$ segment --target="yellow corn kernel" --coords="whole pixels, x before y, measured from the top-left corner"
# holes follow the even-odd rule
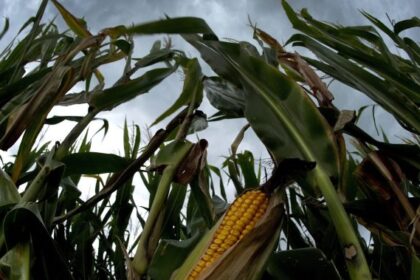
[[[196,266],[192,271],[187,279],[197,279],[200,273],[215,262],[230,248],[250,232],[255,226],[258,221],[264,214],[268,205],[268,198],[266,194],[259,190],[253,190],[245,193],[236,199],[231,205],[215,233],[209,246],[198,262]]]
[[[220,239],[216,238],[213,242],[218,245],[222,244],[224,242]]]
[[[227,220],[226,223],[226,225],[230,226],[234,225],[234,221],[230,220]]]
[[[229,247],[236,243],[236,240],[229,239],[224,242],[229,245]]]
[[[221,234],[219,234],[215,237],[218,239],[222,240],[222,241],[226,239],[227,235]]]
[[[246,230],[249,231],[255,226],[255,223],[252,223],[252,222],[246,226],[244,230],[245,232]]]
[[[205,263],[206,262],[201,259],[198,263],[197,266],[204,267]]]
[[[198,272],[197,273],[197,275],[202,271],[202,267],[197,265],[194,269],[194,271]]]
[[[202,256],[202,258],[204,261],[208,261],[212,258],[208,255],[206,254]]]
[[[205,253],[206,254],[210,256],[212,256],[214,254],[215,250],[208,248]]]
[[[215,254],[213,255],[216,259],[220,257],[222,255],[218,252],[215,252],[217,253],[213,253]]]
[[[252,200],[248,198],[249,199],[247,199],[243,202],[247,205],[251,203],[252,201]]]
[[[221,247],[219,248],[218,248],[216,252],[221,254],[225,252],[227,248]]]
[[[221,248],[225,250],[224,251],[228,249],[229,249],[230,246],[226,243],[222,243],[224,244],[221,244]]]
[[[236,237],[237,237],[242,233],[238,230],[232,229],[230,232],[230,234]]]
[[[240,231],[244,225],[244,221],[242,220],[238,220],[234,226],[233,225],[232,229],[237,230],[239,230]]]

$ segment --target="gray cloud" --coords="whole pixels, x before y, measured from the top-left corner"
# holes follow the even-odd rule
[[[251,1],[247,0],[228,1],[218,0],[209,1],[199,0],[157,0],[153,1],[141,0],[125,0],[121,1],[107,0],[64,0],[60,2],[74,14],[85,19],[90,29],[94,33],[106,27],[123,24],[128,25],[162,18],[165,13],[172,17],[181,16],[195,16],[204,18],[213,29],[221,38],[226,37],[242,40],[252,41],[252,33],[248,25],[248,15],[262,28],[277,38],[280,42],[284,42],[293,32],[290,24],[282,9],[280,0]],[[392,19],[400,20],[417,15],[420,10],[420,1],[408,0],[403,3],[396,1],[366,1],[362,0],[348,1],[343,0],[337,1],[320,0],[316,1],[301,0],[289,1],[294,9],[308,8],[310,12],[315,18],[327,21],[335,22],[345,25],[352,24],[368,24],[367,20],[360,14],[359,10],[366,10],[387,23],[386,12]],[[114,124],[113,130],[118,131],[102,145],[108,145],[121,135],[120,130],[125,116],[130,121],[142,124],[150,124],[178,95],[182,86],[179,76],[175,75],[166,81],[152,92],[137,98],[132,102],[122,105],[110,113],[104,113]],[[220,155],[227,154],[229,146],[245,121],[229,121],[223,124],[217,123],[211,123],[209,129],[199,135],[208,139],[210,143],[210,161],[221,161]],[[0,42],[1,49],[26,19],[35,14],[40,2],[39,0],[0,0],[0,16],[11,18],[11,29],[7,36]],[[336,103],[341,108],[356,109],[362,105],[374,103],[362,95],[357,93],[353,90],[338,84],[332,84],[332,90],[336,97]],[[402,135],[402,129],[396,124],[395,120],[386,113],[380,111],[378,118],[379,124],[391,123],[391,139],[396,140],[396,136]],[[141,55],[147,53],[153,41],[164,36],[149,36],[136,39],[136,55]],[[258,156],[266,156],[261,146],[256,144],[255,136],[250,136],[245,139],[242,147],[255,150]],[[117,79],[121,72],[116,65],[101,69],[109,79],[108,86]],[[175,46],[186,51],[192,56],[199,55],[178,37],[174,37]],[[373,125],[367,116],[361,124],[373,135],[375,134]],[[58,14],[55,8],[50,4],[45,15],[45,19],[51,19]],[[214,110],[206,101],[202,109],[210,115]],[[208,75],[212,75],[208,67],[203,65],[203,71]],[[57,16],[57,21],[61,27],[65,28],[63,21]]]

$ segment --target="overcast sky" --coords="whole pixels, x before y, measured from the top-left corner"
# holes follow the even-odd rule
[[[196,16],[205,19],[220,38],[230,38],[252,42],[252,31],[248,26],[248,15],[261,28],[275,37],[281,42],[285,42],[293,32],[290,24],[282,9],[280,0],[256,0],[252,1],[242,0],[231,1],[213,0],[156,0],[152,1],[142,0],[62,0],[61,3],[74,14],[85,19],[91,32],[95,33],[104,28],[122,24],[127,25],[158,19],[167,14],[172,17],[181,16]],[[387,23],[387,12],[391,19],[398,21],[420,14],[420,1],[412,0],[401,1],[381,0],[338,0],[300,0],[290,2],[294,9],[308,8],[310,13],[317,19],[348,25],[368,24],[367,20],[360,14],[359,10],[365,10]],[[134,122],[143,127],[153,121],[180,93],[182,83],[180,75],[174,75],[151,92],[115,109],[110,113],[101,114],[100,117],[106,117],[112,122],[111,133],[104,142],[98,144],[97,149],[103,149],[115,153],[122,150],[122,125],[125,117],[130,122]],[[228,154],[228,148],[245,121],[226,121],[223,125],[211,123],[208,129],[199,136],[209,140],[209,158],[211,163],[220,163],[223,155]],[[0,49],[10,40],[24,21],[35,14],[40,2],[39,0],[0,0],[0,17],[8,17],[11,22],[10,30],[0,43]],[[374,103],[353,90],[334,83],[331,89],[336,98],[335,104],[341,109],[356,109],[361,106]],[[391,139],[397,140],[403,134],[401,129],[392,118],[379,111],[377,116],[380,123],[387,125]],[[164,36],[150,36],[136,39],[136,49],[135,54],[139,56],[148,52],[154,40]],[[256,157],[266,156],[252,133],[248,133],[246,138],[240,148],[254,150]],[[102,69],[108,80],[107,86],[117,79],[122,71],[117,66]],[[191,56],[198,56],[196,52],[175,35],[174,40],[175,48],[184,49]],[[85,113],[85,108],[62,108],[54,110],[54,114],[70,114],[77,112],[81,115]],[[371,115],[367,114],[362,124],[374,137],[378,138],[370,121]],[[60,141],[64,135],[51,127],[46,138]],[[46,20],[54,18],[58,13],[53,5],[49,5],[44,18]],[[215,112],[206,101],[201,109],[209,115]],[[202,65],[205,74],[210,75],[209,67]],[[57,22],[64,28],[63,23],[58,15]],[[66,129],[71,127],[71,124],[66,124]],[[117,140],[117,145],[112,144]]]

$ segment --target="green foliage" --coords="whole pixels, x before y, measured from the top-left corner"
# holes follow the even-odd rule
[[[410,38],[401,38],[398,34],[407,22],[394,24],[395,31],[393,31],[376,18],[363,11],[363,15],[375,25],[373,26],[361,26],[343,27],[318,21],[312,18],[307,10],[302,10],[300,15],[296,14],[287,3],[283,1],[285,11],[294,27],[305,34],[295,34],[287,41],[299,46],[304,46],[313,52],[322,61],[308,60],[313,65],[334,78],[364,93],[388,111],[409,130],[419,133],[420,125],[418,118],[419,112],[420,69],[418,65],[419,60],[416,55],[417,43],[407,45],[404,39]],[[404,51],[410,59],[391,53],[377,29],[387,34],[399,50]],[[412,19],[406,28],[415,27],[418,20]]]
[[[179,97],[172,106],[171,106],[151,124],[154,125],[158,123],[179,109],[181,106],[191,104],[195,105],[201,103],[202,99],[202,87],[201,78],[202,76],[200,67],[197,59],[189,60],[184,59],[179,63],[183,66],[185,75],[184,87]]]
[[[13,249],[9,250],[0,260],[0,276],[6,279],[16,280],[21,279],[30,279],[30,247],[28,241],[24,244],[20,244],[16,245]]]
[[[15,42],[11,42],[0,54],[0,148],[5,151],[17,150],[15,157],[0,169],[0,278],[11,279],[80,279],[135,279],[141,276],[159,280],[187,274],[226,210],[233,191],[238,195],[253,188],[273,184],[277,187],[275,211],[243,243],[239,242],[211,272],[212,279],[238,272],[249,271],[245,278],[280,279],[301,279],[313,277],[321,279],[417,279],[419,274],[420,226],[419,222],[420,166],[419,132],[420,48],[414,40],[401,35],[406,29],[420,27],[417,17],[397,22],[390,28],[371,15],[363,13],[373,26],[340,26],[315,20],[305,9],[298,14],[283,0],[283,6],[294,28],[303,33],[293,35],[287,42],[306,47],[320,60],[308,58],[289,52],[267,33],[254,26],[258,48],[248,42],[220,41],[204,20],[191,17],[169,18],[127,27],[119,26],[105,28],[97,35],[92,34],[83,20],[75,16],[57,1],[51,1],[69,27],[69,31],[60,32],[54,22],[42,23],[42,17],[48,1],[44,0],[37,13],[23,25]],[[113,155],[110,150],[96,153],[94,139],[101,130],[107,136],[109,122],[96,116],[104,111],[119,110],[119,106],[153,90],[179,69],[184,73],[183,88],[175,102],[160,113],[152,125],[158,126],[166,119],[168,124],[147,138],[137,123],[123,125],[121,152]],[[392,114],[414,137],[402,143],[390,143],[384,127],[376,130],[383,140],[378,140],[358,127],[357,120],[367,107],[360,108],[357,114],[335,107],[327,87],[310,65],[337,80],[362,92],[373,100],[372,118],[375,123],[374,109],[379,106]],[[196,133],[197,144],[187,140],[188,135],[206,129],[209,121],[224,121],[232,118],[241,118],[247,121],[230,146],[231,150],[221,167],[209,164],[206,158],[208,143]],[[196,49],[214,72],[212,77],[206,77],[197,58],[188,58],[183,51],[171,48],[170,40],[163,45],[157,40],[144,57],[132,57],[135,46],[132,37],[152,34],[179,34]],[[270,159],[257,159],[251,151],[239,148],[250,127],[268,151]],[[115,84],[106,86],[100,67],[125,59],[126,64]],[[53,143],[43,141],[41,132],[49,125],[61,126],[65,120],[76,125]],[[57,106],[70,106],[84,104],[88,109],[85,115],[51,116],[51,110]],[[204,97],[219,111],[208,119],[200,107]],[[294,158],[302,159],[314,169],[306,174],[306,165],[289,166]],[[101,121],[102,127],[92,134],[88,128],[96,119]],[[144,206],[135,194],[139,188],[148,201]],[[282,176],[270,176],[271,169],[284,167]],[[77,93],[69,92],[78,83],[83,84],[85,91]],[[396,54],[386,43],[389,38],[403,55]],[[8,30],[9,20],[5,19],[0,35],[0,40]],[[87,177],[92,183],[91,197],[86,198]],[[238,260],[244,261],[234,268],[228,265]],[[359,233],[360,225],[370,233]],[[252,261],[246,256],[257,256]]]
[[[307,278],[322,279],[341,279],[335,267],[320,250],[313,248],[305,248],[301,249],[291,250],[275,253],[270,260],[267,270],[270,275],[275,279],[303,279]]]

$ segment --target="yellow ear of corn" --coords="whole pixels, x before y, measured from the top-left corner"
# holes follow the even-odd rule
[[[235,200],[228,210],[219,226],[212,237],[212,241],[211,242],[195,266],[191,271],[187,279],[192,280],[198,279],[201,273],[206,270],[206,268],[210,266],[230,248],[233,246],[254,228],[259,219],[262,217],[266,210],[268,205],[268,196],[260,190],[253,190],[245,193]]]

